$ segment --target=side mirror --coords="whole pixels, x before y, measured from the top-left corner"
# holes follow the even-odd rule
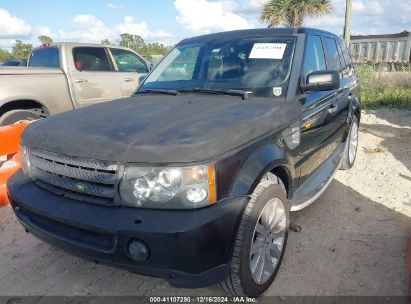
[[[318,71],[308,74],[305,84],[301,86],[303,92],[316,91],[321,91],[334,90],[339,89],[340,85],[340,79],[339,72],[334,70],[324,70],[322,71]]]

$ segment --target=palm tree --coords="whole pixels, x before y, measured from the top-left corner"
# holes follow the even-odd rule
[[[263,10],[260,16],[260,21],[268,24],[269,27],[273,27],[282,24],[288,27],[298,27],[302,26],[305,18],[308,17],[316,17],[331,13],[333,8],[329,0],[271,0],[264,4]]]

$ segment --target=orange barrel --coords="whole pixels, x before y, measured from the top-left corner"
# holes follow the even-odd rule
[[[9,126],[0,127],[0,157],[6,157],[8,160],[0,164],[0,207],[6,206],[9,202],[7,192],[6,185],[8,178],[16,172],[20,167],[20,163],[18,155],[19,142],[21,134],[28,123],[22,123]]]

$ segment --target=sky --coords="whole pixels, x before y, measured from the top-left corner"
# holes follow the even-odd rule
[[[72,0],[68,1],[50,0],[0,0],[0,48],[10,48],[16,39],[38,45],[37,36],[44,34],[50,36],[56,41],[98,42],[107,37],[111,42],[116,42],[120,34],[126,32],[139,35],[149,42],[157,42],[169,45],[174,44],[184,38],[212,32],[239,29],[265,27],[258,19],[262,6],[268,0],[108,0]],[[377,34],[396,33],[405,30],[411,30],[411,2],[406,0],[353,0],[352,34]],[[331,0],[334,9],[332,14],[315,19],[307,19],[304,25],[328,30],[340,35],[343,30],[345,7],[345,0]]]

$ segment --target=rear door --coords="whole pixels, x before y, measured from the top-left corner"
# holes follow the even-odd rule
[[[341,79],[341,86],[345,93],[347,99],[348,107],[343,117],[343,120],[347,114],[347,120],[350,115],[350,111],[351,105],[353,101],[358,95],[358,80],[354,70],[350,54],[348,49],[345,44],[344,40],[340,39],[339,38],[338,43],[340,53],[340,57],[343,67]],[[347,133],[348,131],[348,125],[347,127]]]
[[[147,75],[149,71],[149,67],[145,60],[140,57],[136,54],[132,52],[127,50],[114,48],[110,48],[110,52],[115,66],[117,77],[121,84],[123,97],[129,97],[137,88],[139,84]]]
[[[123,97],[121,84],[115,75],[114,68],[110,60],[106,49],[101,47],[76,47],[72,49],[75,69],[70,73],[75,99],[79,106],[84,106],[116,99],[119,99]]]
[[[314,170],[330,157],[335,148],[335,133],[338,125],[334,111],[334,106],[337,92],[334,89],[329,91],[323,91],[309,92],[302,94],[300,99],[303,107],[301,130],[301,158],[299,162],[300,172],[300,184],[307,180]],[[327,69],[326,59],[321,37],[313,34],[308,34],[306,40],[301,79],[302,84],[306,83],[308,74],[317,71],[322,71]]]
[[[347,129],[347,122],[349,107],[350,90],[348,86],[349,81],[347,75],[347,70],[338,41],[332,36],[325,36],[323,39],[323,43],[326,54],[327,70],[335,70],[339,72],[340,76],[340,89],[337,91],[330,110],[330,114],[335,124],[335,134],[334,139],[336,144],[340,143],[344,136]]]

